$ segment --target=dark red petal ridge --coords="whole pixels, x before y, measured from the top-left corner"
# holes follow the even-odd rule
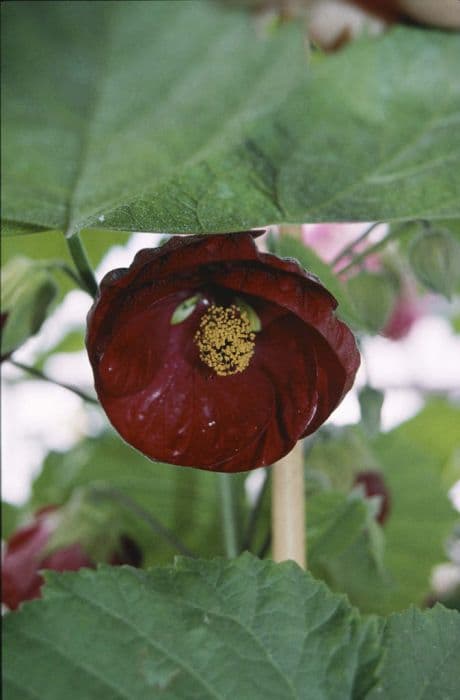
[[[110,420],[126,441],[154,460],[218,471],[243,471],[270,464],[288,453],[298,439],[316,430],[334,410],[352,384],[359,365],[359,354],[351,331],[333,315],[337,302],[318,280],[295,261],[260,252],[254,241],[254,232],[175,237],[159,248],[140,250],[129,268],[112,271],[103,279],[98,297],[88,315],[87,347],[99,399]],[[250,304],[262,322],[262,329],[256,334],[254,355],[245,371],[229,376],[219,376],[200,360],[194,338],[202,315],[210,303],[230,303],[239,298]],[[198,293],[200,301],[191,315],[178,325],[171,325],[171,317],[178,305]]]

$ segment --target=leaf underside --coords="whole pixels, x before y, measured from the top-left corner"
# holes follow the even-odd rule
[[[4,167],[3,210],[5,235],[53,230],[72,232],[91,227],[121,230],[187,232],[229,231],[287,221],[434,219],[460,218],[460,128],[460,75],[458,69],[460,35],[402,27],[394,29],[382,38],[360,40],[336,56],[325,57],[316,53],[308,60],[300,27],[292,23],[267,36],[257,31],[247,15],[203,2],[77,2],[5,3],[3,7],[4,47]]]

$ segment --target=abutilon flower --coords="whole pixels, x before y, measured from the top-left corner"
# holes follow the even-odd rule
[[[87,348],[100,401],[111,422],[125,440],[153,460],[223,472],[239,472],[271,464],[289,452],[298,439],[315,431],[328,417],[352,385],[360,361],[352,332],[333,314],[338,303],[315,276],[302,269],[296,261],[260,252],[253,240],[263,231],[174,237],[161,247],[139,251],[130,268],[111,271],[102,280],[98,297],[88,315]]]
[[[47,506],[36,513],[31,523],[15,531],[6,543],[2,564],[2,603],[11,610],[15,610],[21,602],[40,597],[43,578],[39,572],[44,569],[60,571],[76,571],[83,567],[94,568],[96,564],[78,541],[51,551],[47,550],[50,540],[59,526],[59,507]],[[138,567],[142,560],[142,554],[133,540],[123,534],[119,539],[117,548],[109,554],[108,563],[115,565],[128,564]]]

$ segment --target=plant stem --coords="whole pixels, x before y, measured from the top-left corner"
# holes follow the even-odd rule
[[[330,264],[332,268],[333,267],[344,258],[351,253],[356,246],[357,245],[368,237],[369,235],[381,222],[374,222],[362,233],[358,237],[343,248],[333,259]]]
[[[81,282],[83,288],[94,298],[98,291],[98,285],[84,247],[79,235],[76,233],[66,237],[68,248],[74,262],[77,268]]]
[[[275,561],[293,560],[299,564],[302,568],[306,568],[306,538],[305,515],[304,472],[302,442],[299,441],[290,453],[273,466],[272,499],[272,556]]]
[[[251,511],[247,527],[242,544],[242,550],[250,550],[256,527],[259,516],[265,495],[267,491],[270,480],[270,474],[269,470],[265,470],[265,479],[260,489],[255,502]]]
[[[128,496],[114,488],[94,488],[91,493],[97,498],[105,498],[117,502],[145,522],[155,534],[165,540],[182,554],[189,557],[195,558],[195,555],[179,539],[170,529],[165,526],[153,515]]]
[[[218,477],[221,503],[222,521],[225,550],[227,558],[235,558],[239,553],[238,521],[237,514],[237,507],[235,489],[235,483],[231,474],[219,473]]]
[[[9,358],[8,360],[12,365],[34,377],[55,385],[72,392],[88,403],[99,405],[99,403],[97,399],[88,395],[77,387],[64,383],[58,381],[53,379],[37,368],[24,364],[13,359]]]
[[[59,270],[66,274],[76,285],[85,291],[87,291],[87,287],[83,282],[81,277],[70,268],[66,263],[57,260],[51,262],[46,265],[47,269],[52,270]]]
[[[271,530],[269,530],[266,535],[264,540],[257,554],[258,558],[263,559],[266,555],[270,547],[271,543]]]
[[[349,263],[337,272],[341,275],[347,272],[355,266],[360,264],[369,256],[377,252],[386,246],[388,242],[397,238],[406,232],[404,226],[395,226],[385,237],[371,246],[361,253],[355,255]]]

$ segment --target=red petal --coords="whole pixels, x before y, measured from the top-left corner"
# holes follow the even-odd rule
[[[88,317],[87,348],[94,371],[98,395],[111,422],[128,442],[153,459],[220,471],[240,471],[272,463],[288,452],[299,438],[312,432],[327,418],[351,385],[359,363],[359,356],[352,334],[333,314],[337,302],[317,279],[291,260],[283,260],[259,252],[250,233],[173,238],[161,248],[139,252],[130,269],[111,272],[102,282],[100,295]],[[171,317],[179,302],[197,292],[210,299],[219,295],[242,296],[252,305],[262,322],[262,329],[256,336],[255,354],[244,373],[221,377],[201,362],[193,338],[203,310],[198,309],[181,324],[171,325]]]

